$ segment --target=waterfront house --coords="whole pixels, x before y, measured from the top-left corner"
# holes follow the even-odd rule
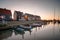
[[[6,21],[10,21],[12,18],[11,10],[4,8],[0,8],[0,21],[5,20]]]
[[[29,20],[34,20],[34,15],[26,13],[25,14],[25,15],[28,21]]]
[[[25,13],[18,11],[14,11],[14,17],[13,15],[14,19],[12,20],[18,21],[22,21],[20,20],[26,21],[37,20],[41,20],[41,17],[36,15],[34,15],[27,13],[23,14]]]
[[[41,17],[36,15],[35,16],[35,20],[37,21],[41,20]]]
[[[14,11],[14,17],[13,15],[14,18],[12,19],[18,21],[22,19],[23,12],[18,11]]]

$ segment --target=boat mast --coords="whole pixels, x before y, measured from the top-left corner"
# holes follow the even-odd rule
[[[54,21],[55,19],[55,7],[54,9]]]
[[[55,16],[55,7],[54,9],[54,15],[53,22],[56,23]]]

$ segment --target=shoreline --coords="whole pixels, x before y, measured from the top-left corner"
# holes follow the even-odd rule
[[[26,24],[30,24],[34,23],[39,22],[42,24],[43,23],[44,25],[44,22],[40,21],[7,21],[7,26],[3,27],[0,27],[0,30],[3,30],[13,28],[13,26],[20,25]]]

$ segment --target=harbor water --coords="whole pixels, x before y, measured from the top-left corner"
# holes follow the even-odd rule
[[[52,22],[50,23],[48,23],[44,25],[42,25],[39,27],[35,27],[30,30],[21,31],[19,32],[12,29],[1,31],[0,32],[0,40],[59,40],[60,38],[60,24],[56,23],[57,24],[53,24]]]

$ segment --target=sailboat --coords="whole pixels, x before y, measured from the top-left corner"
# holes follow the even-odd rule
[[[60,20],[58,20],[58,23],[60,23]]]
[[[59,16],[58,17],[58,21],[56,22],[60,23]]]
[[[54,16],[53,23],[55,24],[56,23],[55,16],[55,8],[54,11]]]

